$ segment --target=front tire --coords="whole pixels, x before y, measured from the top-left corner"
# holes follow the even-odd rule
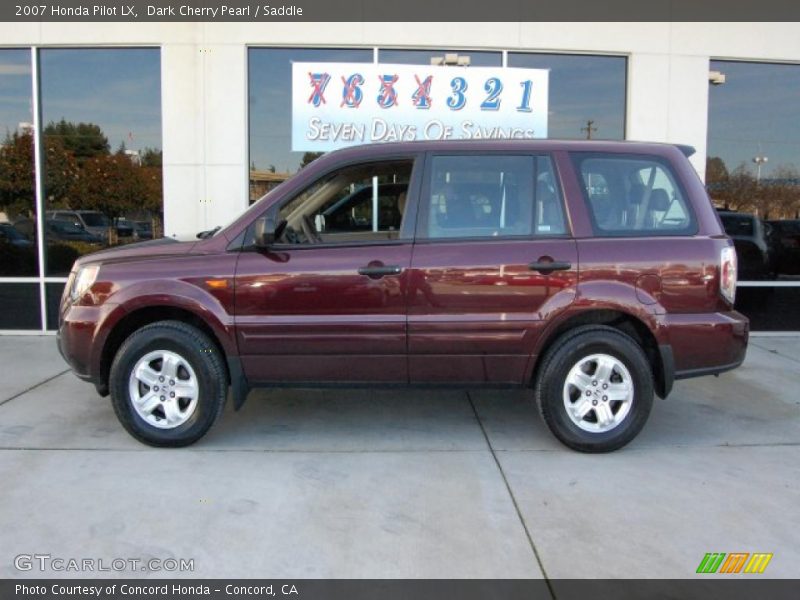
[[[204,436],[222,412],[227,394],[227,375],[221,354],[209,337],[197,328],[179,321],[161,321],[146,326],[133,333],[120,347],[111,366],[109,380],[112,404],[119,421],[132,436],[146,444],[159,447],[176,447],[190,445]]]
[[[643,349],[629,336],[612,327],[591,325],[577,328],[558,339],[543,358],[535,389],[536,399],[543,419],[556,438],[572,449],[589,453],[609,452],[621,448],[635,438],[644,426],[652,407],[654,390],[652,369]]]

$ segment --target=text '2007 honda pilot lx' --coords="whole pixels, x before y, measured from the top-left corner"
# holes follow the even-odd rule
[[[532,388],[542,416],[554,435],[570,448],[590,452],[612,451],[631,441],[645,425],[655,396],[667,397],[675,379],[724,372],[743,363],[749,322],[733,309],[736,281],[736,254],[682,146],[620,142],[480,141],[476,142],[412,142],[348,148],[320,158],[260,200],[233,223],[190,242],[160,240],[92,254],[76,261],[61,303],[59,348],[75,372],[110,397],[121,424],[137,439],[155,446],[183,446],[201,439],[221,413],[228,394],[238,410],[252,387],[296,385],[519,386]]]

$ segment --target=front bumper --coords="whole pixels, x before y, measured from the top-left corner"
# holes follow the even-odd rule
[[[118,306],[107,303],[100,306],[72,306],[65,309],[61,315],[57,337],[58,349],[62,356],[76,375],[81,379],[97,385],[101,384],[101,361],[102,349],[108,328],[103,326],[110,321],[109,316]]]

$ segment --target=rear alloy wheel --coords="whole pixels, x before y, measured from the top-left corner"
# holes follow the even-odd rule
[[[654,395],[652,369],[644,351],[631,337],[616,329],[607,326],[591,325],[577,328],[558,339],[543,358],[536,385],[536,397],[542,417],[554,435],[569,448],[584,452],[606,452],[615,450],[629,443],[642,429],[650,413]]]
[[[227,374],[221,354],[210,338],[198,328],[179,321],[161,321],[144,327],[134,332],[120,347],[111,366],[109,382],[113,407],[120,421],[129,433],[144,443],[154,446],[184,446],[195,442],[208,431],[222,411],[227,393]]]
[[[563,387],[563,396],[564,406],[572,422],[580,428],[591,433],[604,433],[613,429],[623,422],[629,413],[633,402],[634,390],[632,378],[624,363],[613,356],[606,354],[593,354],[578,360],[569,372]]]

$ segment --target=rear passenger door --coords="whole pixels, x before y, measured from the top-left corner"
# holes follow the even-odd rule
[[[592,229],[579,238],[579,253],[581,257],[581,288],[596,297],[612,284],[616,289],[614,301],[658,312],[706,312],[716,309],[717,295],[711,288],[719,254],[715,240],[695,235],[698,230],[697,220],[684,185],[668,158],[650,154],[573,152],[571,156]]]
[[[548,312],[571,304],[577,280],[577,250],[567,225],[560,186],[552,158],[548,155],[451,153],[427,155],[425,178],[419,202],[416,236],[408,282],[408,326],[409,374],[411,382],[522,383],[534,342]]]

